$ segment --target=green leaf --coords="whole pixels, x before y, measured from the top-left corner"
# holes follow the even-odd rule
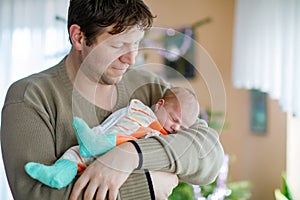
[[[289,200],[286,196],[281,193],[280,189],[276,189],[274,192],[276,200]]]
[[[194,192],[193,187],[189,184],[182,182],[180,182],[177,187],[174,188],[172,193],[169,197],[168,200],[194,200]]]
[[[289,187],[287,183],[286,176],[283,172],[282,176],[283,186],[282,192],[287,199],[289,200],[293,200],[293,199],[290,188]]]
[[[206,185],[200,186],[201,190],[201,193],[203,197],[207,197],[214,192],[214,190],[216,186],[216,181],[213,182],[213,183]]]

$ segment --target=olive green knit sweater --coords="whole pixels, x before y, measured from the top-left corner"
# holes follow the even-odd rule
[[[5,104],[2,111],[1,136],[1,141],[4,163],[10,186],[15,200],[24,199],[44,199],[68,199],[73,184],[60,190],[50,188],[30,178],[24,171],[24,165],[30,161],[46,164],[52,164],[70,147],[77,144],[76,136],[72,128],[72,120],[74,116],[82,117],[92,128],[102,122],[111,112],[97,107],[82,97],[74,90],[66,72],[65,59],[59,64],[47,70],[18,81],[11,86],[7,94]],[[223,149],[219,142],[217,133],[208,127],[204,121],[199,120],[188,130],[162,137],[155,137],[136,141],[142,151],[142,170],[159,170],[177,173],[181,180],[197,184],[205,184],[214,180],[219,170],[223,160]],[[114,110],[125,107],[132,98],[139,99],[148,106],[153,105],[162,95],[168,85],[152,73],[136,69],[130,69],[124,76],[122,80],[117,86],[118,98]],[[123,200],[144,199],[151,199],[151,178],[141,171],[131,174],[120,190],[119,198]]]

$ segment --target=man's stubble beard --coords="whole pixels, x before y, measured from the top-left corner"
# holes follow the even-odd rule
[[[110,78],[106,75],[105,74],[104,72],[100,77],[99,81],[97,81],[101,84],[108,85],[114,85],[120,82],[121,79],[115,80]]]

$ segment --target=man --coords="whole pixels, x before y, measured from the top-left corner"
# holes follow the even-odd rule
[[[180,131],[176,134],[160,137],[143,139],[130,143],[125,143],[101,156],[88,167],[75,183],[61,190],[50,189],[31,179],[25,172],[23,168],[28,161],[50,164],[59,158],[67,148],[77,144],[76,137],[72,128],[72,120],[74,116],[82,117],[91,127],[100,123],[114,111],[126,106],[131,99],[136,98],[149,106],[161,98],[169,85],[159,78],[148,72],[134,69],[128,70],[129,66],[134,64],[139,42],[143,38],[144,30],[152,25],[153,16],[146,5],[140,0],[71,0],[68,15],[68,29],[72,48],[69,54],[57,65],[43,72],[28,77],[13,84],[8,91],[5,104],[2,113],[2,149],[6,171],[14,199],[75,199],[79,197],[85,199],[139,199],[166,199],[178,182],[177,176],[181,180],[196,184],[205,184],[214,180],[221,166],[223,158],[223,150],[214,131],[208,128],[205,122],[199,120],[188,130]]]

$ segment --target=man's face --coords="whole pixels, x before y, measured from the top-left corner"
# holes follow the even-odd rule
[[[94,82],[98,82],[102,84],[108,85],[112,85],[117,83],[121,80],[123,75],[126,71],[130,65],[135,65],[135,57],[137,56],[139,43],[144,36],[144,32],[136,27],[132,28],[127,30],[122,33],[116,35],[112,35],[106,32],[97,37],[96,41],[93,45],[84,47],[82,52],[84,60],[81,65],[81,68],[87,77]]]

